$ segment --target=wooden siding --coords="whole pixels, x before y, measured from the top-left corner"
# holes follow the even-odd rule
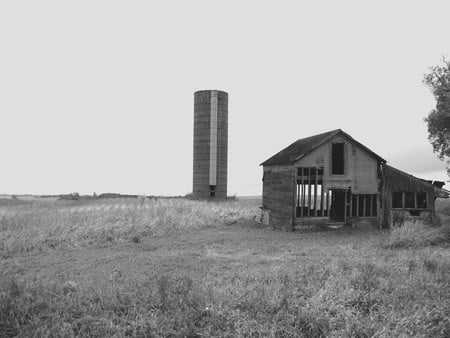
[[[269,225],[289,231],[293,231],[294,217],[295,189],[296,171],[291,169],[287,170],[265,170],[263,180],[263,208],[269,211],[268,220]]]

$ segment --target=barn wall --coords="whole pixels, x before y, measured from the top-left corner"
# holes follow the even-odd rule
[[[293,230],[294,213],[295,191],[296,170],[293,168],[275,168],[269,169],[264,168],[263,189],[263,207],[269,211],[269,218],[268,223],[275,227],[289,231]]]
[[[378,194],[377,160],[365,151],[343,137],[337,136],[318,148],[295,163],[295,167],[324,167],[324,185],[325,189],[338,188],[346,189],[350,186],[353,194]],[[344,158],[345,163],[344,168],[345,175],[331,175],[331,143],[345,143]]]
[[[353,172],[354,181],[352,187],[352,192],[356,194],[374,194],[378,193],[377,161],[376,159],[371,156],[366,152],[352,145],[352,154],[351,158],[353,162],[352,168]]]
[[[394,191],[400,191],[397,189],[392,189],[392,186],[388,182],[384,181],[382,189],[382,215],[381,224],[383,228],[390,228],[394,226],[399,225],[406,219],[411,217],[408,211],[401,209],[392,209],[392,195]],[[435,195],[432,189],[430,189],[426,192],[427,194],[427,202],[428,208],[421,213],[421,218],[426,219],[430,219],[433,223],[435,220]],[[415,189],[411,188],[410,191],[421,191],[420,186]]]

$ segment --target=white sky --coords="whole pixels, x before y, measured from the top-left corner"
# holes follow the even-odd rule
[[[450,59],[450,1],[275,1],[90,1],[0,1],[0,111],[1,133],[0,193],[23,193],[50,194],[76,191],[82,193],[109,192],[183,195],[192,190],[193,92],[200,89],[219,89],[229,92],[229,163],[228,190],[230,195],[261,195],[262,168],[258,164],[299,138],[339,127],[399,168],[420,177],[447,180],[445,165],[432,153],[423,119],[435,105],[433,96],[422,82],[423,75],[444,56]]]

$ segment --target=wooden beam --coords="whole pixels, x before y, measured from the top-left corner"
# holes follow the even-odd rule
[[[324,195],[323,182],[323,178],[322,176],[321,192],[321,206],[320,204],[321,211],[321,215],[323,218],[324,214]]]
[[[381,205],[380,201],[383,197],[383,195],[381,194],[377,195],[375,195],[375,202],[377,205],[375,211],[375,216],[377,216],[378,218],[378,214],[379,214],[381,210],[380,211]],[[379,217],[380,228],[381,228],[381,222]]]
[[[314,193],[314,216],[317,217],[317,192],[318,178],[317,167],[315,170],[315,176]]]
[[[417,209],[418,207],[418,205],[417,192],[414,192],[414,208]]]
[[[329,202],[329,191],[327,191],[326,196],[326,206],[328,218],[330,217]]]
[[[361,216],[359,214],[359,205],[360,195],[356,195],[356,217],[357,217]]]
[[[405,207],[405,192],[402,192],[402,209],[406,208]]]
[[[344,205],[344,223],[346,223],[347,215],[347,200],[348,190],[345,190]]]
[[[373,196],[375,195],[369,195],[370,197],[370,207],[369,216],[373,216]]]
[[[363,216],[366,216],[366,203],[367,195],[362,195],[363,197]]]
[[[350,194],[350,206],[349,217],[352,217],[353,207],[353,194]]]
[[[311,198],[311,168],[308,168],[308,209],[307,207],[308,213],[307,211],[308,217],[310,216]]]
[[[302,208],[303,210],[306,203],[306,187],[304,183],[302,186]],[[302,211],[302,215],[305,216],[304,211]]]
[[[303,218],[304,215],[303,214],[304,196],[304,169],[302,166],[301,171],[301,200],[301,217]]]

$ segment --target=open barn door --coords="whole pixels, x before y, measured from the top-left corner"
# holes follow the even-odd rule
[[[344,222],[346,219],[346,205],[347,191],[343,189],[333,189],[331,190],[332,194],[331,201],[330,219],[335,221]]]

